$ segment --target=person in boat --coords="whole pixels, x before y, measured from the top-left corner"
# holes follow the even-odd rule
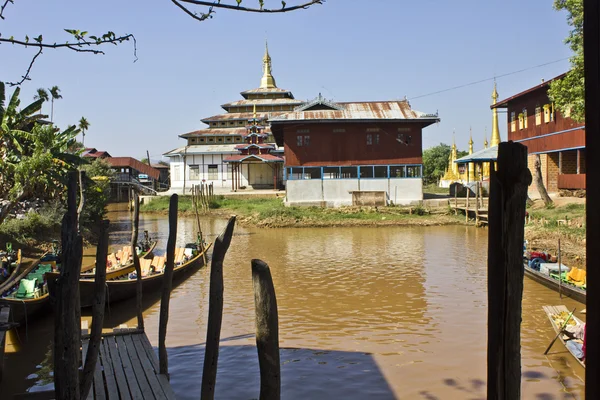
[[[586,347],[586,323],[582,324],[579,324],[567,327],[563,332],[571,339],[566,342],[566,346],[577,358],[581,360],[585,363]]]
[[[531,251],[528,256],[529,259],[532,260],[536,258],[540,258],[546,262],[555,263],[557,262],[557,258],[556,256],[552,256],[551,254],[547,252],[535,251]]]

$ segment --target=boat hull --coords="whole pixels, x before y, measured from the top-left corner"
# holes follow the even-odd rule
[[[137,280],[135,279],[106,281],[106,304],[112,304],[135,297]],[[184,264],[174,268],[173,273],[173,280],[174,284],[186,279],[199,269],[205,264],[205,255],[210,245],[204,251]],[[94,303],[95,291],[95,280],[82,279],[79,281],[80,287],[81,308],[91,307]],[[163,281],[164,274],[161,273],[142,278],[142,294],[151,293],[161,290]],[[48,278],[48,285],[51,298],[55,299],[55,279],[59,275],[53,272]]]
[[[548,317],[553,328],[556,334],[559,334],[560,330],[560,327],[556,325],[555,321],[552,317],[552,314],[557,314],[563,312],[569,313],[569,310],[563,305],[559,306],[543,306],[543,309]],[[561,333],[558,338],[563,344],[567,350],[579,363],[581,365],[585,368],[585,364],[572,353],[569,347],[567,347],[566,342],[563,338]],[[578,324],[582,324],[583,322],[573,315],[571,319],[575,320]]]
[[[16,299],[4,298],[0,299],[0,305],[6,305],[11,307],[11,320],[22,325],[31,323],[34,319],[34,317],[49,309],[50,303],[50,299],[48,294],[44,295],[34,299]]]
[[[557,292],[559,291],[559,284],[557,280],[549,276],[539,272],[531,268],[526,264],[524,264],[524,271],[526,276],[539,283]],[[565,296],[572,298],[572,299],[581,303],[586,304],[586,292],[583,290],[567,284],[563,284],[561,290],[562,294]]]
[[[115,279],[122,276],[130,273],[134,271],[135,269],[133,262],[131,262],[120,268],[111,271],[107,271],[106,278],[108,280]],[[88,272],[95,268],[95,264],[94,264],[86,268],[82,268],[81,279],[94,279],[96,275],[92,272]],[[141,255],[140,259],[145,258],[149,258],[153,257],[153,251],[158,241],[154,241],[149,250],[145,253]]]

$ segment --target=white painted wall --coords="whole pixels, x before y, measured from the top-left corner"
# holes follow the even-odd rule
[[[382,191],[386,192],[388,200],[400,205],[406,205],[423,200],[422,187],[422,178],[392,178],[390,179],[362,179],[322,180],[318,179],[308,180],[287,180],[286,185],[286,206],[317,206],[338,207],[352,204],[352,196],[350,192],[359,190],[368,191]]]

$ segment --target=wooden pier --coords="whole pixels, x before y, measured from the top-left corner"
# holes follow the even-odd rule
[[[465,223],[469,222],[470,217],[474,217],[476,226],[487,225],[488,221],[488,214],[489,198],[482,195],[481,183],[478,182],[475,188],[475,196],[471,198],[470,194],[471,190],[467,190],[467,196],[464,198],[459,198],[455,195],[454,199],[449,200],[449,207],[454,210],[456,216],[460,210],[465,214]]]
[[[158,359],[145,333],[141,329],[121,328],[116,329],[111,333],[103,333],[99,347],[99,355],[94,372],[93,386],[86,399],[174,399],[175,397],[167,376],[160,373]],[[84,363],[89,343],[89,336],[85,335],[82,341],[82,359]]]

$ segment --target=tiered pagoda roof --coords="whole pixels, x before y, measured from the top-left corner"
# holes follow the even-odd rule
[[[261,133],[267,135],[271,133],[268,120],[276,116],[289,112],[302,105],[303,101],[294,99],[293,94],[288,90],[277,87],[272,73],[271,60],[267,46],[263,60],[263,73],[260,86],[254,89],[247,90],[240,93],[243,99],[227,103],[220,106],[227,112],[201,119],[208,127],[202,129],[182,134],[181,138],[191,138],[201,136],[222,136],[226,135],[245,136],[248,131],[248,127],[254,119],[265,123],[265,128],[261,129]]]

